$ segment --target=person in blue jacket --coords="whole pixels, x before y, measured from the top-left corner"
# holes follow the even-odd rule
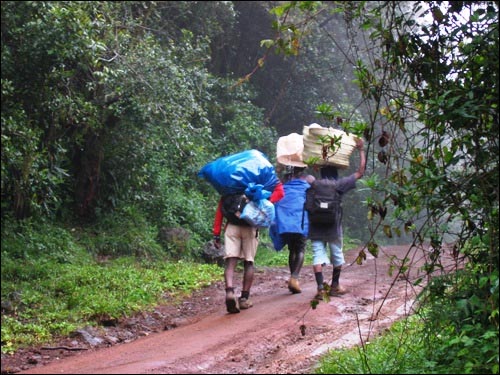
[[[302,266],[303,266],[309,225],[308,214],[304,207],[306,192],[314,178],[313,176],[304,174],[306,164],[297,161],[294,165],[286,165],[283,186],[285,194],[283,198],[275,204],[276,220],[276,231],[283,243],[288,247],[289,253],[288,263],[291,275],[288,284],[288,289],[294,294],[302,292],[299,283],[299,277]]]

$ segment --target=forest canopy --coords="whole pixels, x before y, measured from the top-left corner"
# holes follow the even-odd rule
[[[218,157],[249,149],[259,149],[275,164],[276,140],[282,135],[302,131],[302,127],[316,121],[364,137],[368,156],[368,167],[360,189],[346,199],[345,224],[347,235],[364,243],[360,262],[366,250],[376,256],[380,246],[398,241],[430,249],[429,270],[439,266],[439,258],[448,247],[469,262],[465,277],[432,295],[436,298],[448,298],[463,307],[453,323],[457,333],[475,332],[476,323],[489,332],[498,332],[498,154],[498,89],[499,83],[498,2],[348,2],[106,1],[2,1],[1,219],[2,223],[2,282],[7,259],[25,259],[38,256],[51,246],[8,246],[29,233],[48,233],[47,225],[84,244],[90,255],[199,259],[204,244],[211,238],[211,224],[218,197],[212,186],[196,176],[202,166]],[[498,356],[486,362],[498,372]],[[60,262],[69,261],[70,255],[63,253]]]

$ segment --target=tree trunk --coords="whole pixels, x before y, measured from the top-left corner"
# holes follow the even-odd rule
[[[75,176],[76,185],[75,188],[75,201],[77,208],[78,215],[83,218],[90,219],[94,216],[98,194],[101,169],[101,165],[103,158],[103,150],[99,135],[92,132],[86,137],[85,148],[77,153],[74,164],[76,169]]]

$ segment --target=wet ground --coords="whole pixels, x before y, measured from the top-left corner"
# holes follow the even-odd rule
[[[346,295],[321,302],[313,309],[310,303],[317,291],[311,265],[304,265],[301,277],[302,294],[291,294],[286,287],[289,275],[287,268],[269,268],[257,267],[251,298],[255,306],[236,314],[227,314],[224,303],[224,285],[220,282],[202,290],[180,304],[159,306],[152,312],[146,312],[99,329],[89,327],[73,337],[62,338],[50,346],[26,349],[13,356],[2,356],[2,373],[55,374],[59,373],[86,374],[190,374],[307,373],[313,372],[319,358],[331,349],[354,345],[370,340],[397,320],[412,312],[415,298],[422,288],[412,286],[414,281],[423,275],[419,269],[427,255],[425,250],[409,250],[408,246],[383,247],[377,259],[369,254],[360,266],[354,261],[362,248],[350,250],[346,255],[347,263],[342,272],[341,282],[349,291]],[[411,259],[411,271],[404,274],[390,271],[395,259]],[[238,273],[235,281],[236,291],[239,295],[242,274]],[[331,277],[332,266],[325,269],[325,279]],[[451,255],[448,260],[449,270],[455,266]]]

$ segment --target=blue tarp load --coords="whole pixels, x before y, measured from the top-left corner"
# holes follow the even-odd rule
[[[247,188],[251,183],[262,185],[265,190],[272,192],[279,181],[274,167],[263,153],[253,149],[219,158],[203,166],[197,176],[204,178],[222,195],[238,193],[244,193]]]

